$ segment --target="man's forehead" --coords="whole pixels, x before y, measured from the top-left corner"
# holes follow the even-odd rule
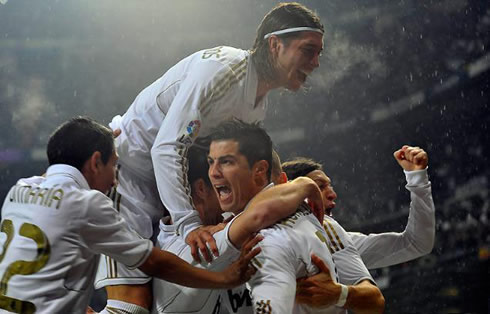
[[[209,156],[214,158],[218,158],[219,156],[226,155],[238,155],[239,153],[239,143],[235,140],[231,139],[228,139],[224,140],[220,140],[212,141],[210,145]]]
[[[305,32],[302,36],[297,39],[298,40],[298,44],[302,46],[313,46],[317,48],[323,49],[323,35],[315,32]]]
[[[319,170],[315,170],[311,172],[306,175],[311,178],[311,179],[315,181],[315,180],[319,180],[329,182],[331,182],[330,178],[323,172],[325,171]]]

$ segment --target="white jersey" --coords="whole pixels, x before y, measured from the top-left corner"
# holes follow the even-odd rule
[[[411,171],[404,171],[407,182],[406,189],[410,191],[411,199],[408,222],[405,229],[402,233],[391,232],[365,235],[361,233],[349,232],[352,241],[359,252],[365,265],[370,269],[390,266],[412,260],[430,252],[433,248],[435,235],[435,208],[431,191],[431,184],[428,179],[427,169],[423,170]]]
[[[186,287],[157,279],[153,279],[153,300],[152,313],[191,313],[214,314],[220,313],[221,304],[220,297],[220,290],[212,289],[198,289]],[[231,222],[222,230],[213,235],[220,253],[219,257],[214,257],[213,262],[209,264],[205,261],[198,265],[193,259],[190,248],[183,239],[175,234],[175,225],[165,225],[161,220],[160,225],[161,232],[158,238],[158,246],[163,250],[169,251],[195,266],[214,271],[221,271],[228,266],[239,257],[240,251],[233,246],[228,237],[228,232]]]
[[[128,175],[137,176],[158,187],[160,198],[170,214],[179,234],[186,237],[188,233],[201,224],[197,212],[193,210],[186,173],[187,162],[186,158],[187,150],[197,137],[208,135],[212,127],[225,120],[235,117],[247,122],[261,121],[265,118],[266,104],[266,97],[255,105],[258,82],[258,77],[248,51],[229,47],[217,47],[195,53],[182,60],[170,69],[161,77],[141,92],[123,116],[115,119],[111,125],[112,129],[120,127],[123,133],[115,140],[121,166],[128,169]],[[148,207],[134,206],[133,210],[140,216],[148,217],[153,223],[157,222],[163,215],[160,207],[153,205],[157,202],[147,196]],[[128,195],[121,193],[124,198],[133,198],[130,190]],[[124,181],[119,183],[124,189]]]
[[[137,267],[143,263],[152,251],[152,242],[145,240],[129,230],[125,222],[112,207],[112,201],[103,194],[95,190],[91,190],[83,175],[76,169],[67,165],[54,165],[48,168],[46,178],[37,177],[21,180],[10,190],[2,208],[0,243],[2,249],[0,257],[0,274],[2,281],[0,288],[0,312],[35,313],[85,313],[92,290],[99,253],[104,253],[123,262],[130,267]]]
[[[318,273],[318,268],[311,262],[311,254],[315,253],[328,265],[333,281],[338,282],[337,270],[328,247],[327,236],[325,230],[306,206],[300,206],[297,212],[291,216],[260,232],[265,238],[258,244],[262,249],[261,253],[254,258],[253,262],[257,269],[256,273],[247,284],[250,290],[255,313],[319,313],[318,311],[303,305],[295,304],[296,279]],[[335,313],[337,308],[333,306],[323,310],[326,313]]]
[[[312,253],[319,255],[326,250],[330,252],[335,268],[336,281],[346,285],[355,285],[364,280],[374,281],[366,267],[363,263],[359,254],[346,231],[331,217],[325,215],[323,229],[319,229],[319,224],[314,216],[307,216],[309,220],[313,220],[314,225],[309,221],[297,226],[294,219],[281,223],[274,228],[265,230],[263,234],[268,237],[259,244],[264,251],[263,242],[267,240],[282,248],[266,249],[270,255],[261,258],[271,258],[273,262],[265,261],[266,268],[260,268],[261,272],[266,274],[268,284],[274,286],[276,292],[286,286],[286,281],[294,286],[289,288],[294,298],[296,278],[313,275],[317,270],[312,266],[303,264]],[[221,301],[230,313],[253,313],[252,303],[247,291],[239,287],[222,293]],[[268,299],[257,300],[257,296],[254,300],[255,311],[265,311],[270,308],[271,313],[290,313],[293,299],[290,304],[275,310],[272,305],[273,299],[267,304]],[[334,307],[320,311],[305,307],[294,306],[294,313],[346,313],[346,309]],[[263,290],[270,294],[274,293],[267,284]],[[283,274],[279,275],[274,273],[292,271],[294,270],[298,273]],[[260,285],[265,284],[260,282],[264,278],[256,279]],[[317,239],[323,244],[318,248]],[[286,226],[294,226],[290,232]],[[297,259],[295,263],[285,259]],[[313,245],[310,244],[311,238],[315,238]],[[280,286],[274,285],[275,282],[281,282]],[[313,267],[314,271],[304,271]],[[275,230],[279,226],[281,231]],[[333,268],[328,265],[331,272]],[[285,232],[288,237],[283,237]],[[281,300],[276,303],[282,304]],[[282,298],[287,299],[287,295]]]

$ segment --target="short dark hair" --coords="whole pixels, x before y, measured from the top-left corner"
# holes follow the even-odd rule
[[[245,156],[250,167],[254,165],[257,161],[264,160],[268,162],[267,178],[270,182],[271,177],[272,159],[272,142],[269,136],[264,129],[259,126],[259,123],[247,123],[237,119],[233,119],[221,123],[211,131],[209,138],[210,141],[228,140],[233,140],[237,142],[239,152]]]
[[[258,28],[254,45],[252,49],[252,59],[255,65],[256,70],[261,78],[270,80],[274,80],[276,74],[270,54],[268,40],[264,39],[264,36],[269,33],[289,28],[300,27],[310,27],[319,29],[324,31],[324,27],[318,15],[303,5],[296,2],[291,2],[287,3],[280,3],[277,5],[266,14]],[[287,43],[290,39],[302,36],[303,32],[285,33],[277,36]]]
[[[189,165],[187,173],[189,183],[192,184],[199,179],[203,179],[206,184],[211,188],[211,183],[208,175],[209,165],[207,159],[207,150],[195,145],[194,145],[189,148],[187,157]]]
[[[101,158],[104,164],[106,164],[114,151],[114,139],[112,130],[100,124],[94,120],[88,117],[75,117],[59,126],[52,134],[49,139],[47,147],[47,153],[49,165],[58,164],[66,164],[74,167],[81,171],[85,162],[89,159],[92,154],[98,150],[101,154]]]
[[[286,174],[289,180],[293,180],[301,176],[307,176],[311,172],[317,170],[324,170],[321,164],[311,159],[303,157],[298,157],[292,160],[287,161],[282,164],[282,169]]]

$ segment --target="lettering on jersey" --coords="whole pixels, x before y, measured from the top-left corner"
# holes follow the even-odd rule
[[[299,218],[311,214],[311,212],[309,208],[308,208],[306,204],[303,205],[303,204],[298,207],[297,211],[290,216],[285,218],[277,223],[279,224],[288,227],[292,228],[296,222]]]
[[[224,47],[220,46],[218,47],[209,49],[204,51],[202,57],[202,59],[208,59],[214,56],[219,59],[220,57],[221,49]]]
[[[60,188],[53,187],[49,189],[47,188],[34,187],[25,185],[17,185],[12,188],[10,193],[9,200],[10,202],[39,205],[47,207],[51,207],[53,206],[57,209],[59,209],[64,195],[64,191]]]
[[[20,236],[31,239],[37,244],[37,255],[36,259],[32,261],[18,260],[13,262],[8,265],[0,281],[0,309],[4,309],[10,312],[19,313],[35,313],[36,309],[35,305],[28,301],[21,300],[7,296],[6,295],[8,291],[8,283],[11,278],[16,275],[28,275],[33,274],[41,270],[47,263],[50,257],[50,244],[46,235],[38,226],[28,223],[23,223],[20,228],[19,233]],[[0,229],[3,232],[7,234],[7,239],[3,246],[3,251],[0,257],[0,263],[2,262],[14,234],[14,228],[11,220],[5,219],[2,223]]]
[[[219,296],[215,305],[215,306],[212,311],[212,314],[219,314],[221,309],[221,296]]]
[[[229,302],[233,311],[233,313],[236,313],[239,309],[240,308],[244,306],[251,307],[252,305],[252,300],[249,293],[248,289],[244,289],[242,294],[240,295],[241,290],[237,293],[233,293],[233,290],[227,290],[228,298],[229,298]]]
[[[256,306],[255,313],[260,314],[271,314],[272,312],[272,308],[270,302],[270,300],[261,300],[256,302]]]

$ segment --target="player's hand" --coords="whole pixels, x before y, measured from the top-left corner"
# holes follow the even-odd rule
[[[113,130],[113,137],[116,138],[122,133],[121,129],[120,128],[116,128],[118,129]]]
[[[87,306],[86,313],[87,314],[97,314],[97,312],[96,312],[89,306]]]
[[[214,256],[219,256],[218,249],[214,238],[212,235],[217,232],[224,229],[225,224],[221,223],[217,225],[207,226],[202,226],[196,229],[189,233],[186,239],[186,243],[191,247],[191,254],[196,262],[200,263],[201,261],[199,254],[199,250],[200,251],[205,260],[209,263],[212,262],[212,257],[209,252],[208,245]]]
[[[404,170],[408,171],[421,170],[426,168],[428,164],[428,155],[424,150],[419,147],[415,147],[404,145],[402,148],[394,152],[394,157],[399,164]]]
[[[311,277],[301,278],[297,280],[296,296],[296,301],[302,304],[306,304],[313,307],[320,308],[331,306],[336,304],[341,294],[341,286],[333,281],[327,265],[317,256],[313,254],[311,256],[312,261],[319,269],[321,272]]]
[[[311,191],[307,198],[307,202],[316,218],[319,220],[320,224],[324,225],[323,224],[324,217],[325,213],[325,209],[323,201],[323,199],[321,191],[315,182],[314,186]]]
[[[256,268],[252,266],[251,261],[255,256],[261,252],[261,247],[254,247],[264,238],[260,235],[256,236],[250,236],[243,244],[241,249],[241,253],[240,257],[223,271],[224,279],[225,284],[229,285],[228,288],[232,288],[244,283],[248,281],[256,272]]]

